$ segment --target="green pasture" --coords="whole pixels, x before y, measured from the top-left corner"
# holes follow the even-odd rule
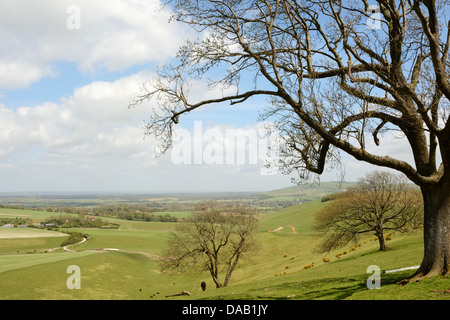
[[[90,255],[95,253],[94,251],[90,252],[89,251],[81,252],[64,252],[60,250],[60,251],[52,253],[41,253],[21,255],[10,254],[8,255],[0,255],[0,274],[6,273],[6,272],[14,270],[22,269],[44,264],[44,265],[59,261],[66,260],[71,260],[78,257],[82,257]]]
[[[262,193],[266,196],[272,201],[275,200],[293,200],[297,199],[308,200],[319,200],[326,195],[345,191],[345,189],[354,184],[350,183],[343,182],[340,184],[336,182],[322,182],[319,184],[297,185],[285,188],[278,189]]]
[[[72,231],[77,231],[89,234],[90,238],[85,243],[71,247],[74,250],[84,250],[108,248],[112,248],[124,250],[141,251],[159,255],[167,240],[167,232],[169,228],[163,229],[156,228],[155,230],[134,230],[114,229],[110,230],[92,229],[75,229],[68,229]]]
[[[0,208],[0,218],[14,218],[18,217],[23,218],[28,218],[32,219],[32,223],[36,223],[58,214],[50,212],[33,210],[29,209],[18,209],[4,208]]]
[[[52,231],[34,228],[30,228],[0,228],[0,239],[8,239],[15,238],[13,239],[22,238],[29,238],[50,237],[62,237],[67,236],[66,234],[59,232]]]
[[[450,288],[450,281],[440,277],[415,284],[400,286],[395,282],[413,273],[409,271],[381,275],[381,289],[369,290],[366,285],[368,266],[377,265],[383,271],[420,264],[423,252],[421,229],[410,235],[393,234],[387,244],[391,249],[386,252],[378,252],[378,243],[371,234],[359,240],[357,250],[349,251],[353,245],[325,254],[314,251],[321,237],[312,227],[315,212],[328,204],[316,200],[277,211],[261,213],[259,226],[256,237],[260,245],[260,251],[234,271],[229,287],[216,289],[207,273],[175,275],[160,272],[158,257],[164,249],[170,233],[176,223],[144,222],[109,219],[121,225],[119,229],[69,229],[89,234],[88,242],[70,247],[71,252],[64,252],[60,249],[45,253],[45,248],[52,248],[62,241],[65,237],[48,237],[0,239],[0,299],[206,299],[258,299],[317,300],[366,299],[370,300],[397,299],[449,299],[450,294],[443,293]],[[69,290],[65,284],[69,275],[66,271],[69,265],[78,265],[81,270],[81,290]],[[164,297],[184,290],[191,292],[193,296]],[[207,290],[203,292],[200,287],[201,280],[207,282]],[[102,248],[121,249],[118,251],[97,251]],[[324,262],[323,258],[329,258],[330,262]],[[45,215],[36,211],[35,215]],[[313,264],[309,269],[304,267]],[[340,258],[335,257],[340,252]]]

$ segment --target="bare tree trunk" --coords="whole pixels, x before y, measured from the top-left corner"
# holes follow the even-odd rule
[[[447,176],[447,179],[443,179],[437,186],[429,187],[422,187],[422,193],[424,200],[424,257],[418,271],[410,278],[402,282],[416,281],[441,274],[446,275],[450,273],[450,180]]]
[[[376,233],[376,235],[378,239],[379,243],[380,251],[384,251],[388,249],[388,246],[387,248],[384,236],[382,228],[380,231]]]
[[[230,280],[232,272],[233,272],[237,264],[240,254],[237,250],[236,252],[236,256],[234,256],[230,259],[225,277],[224,284],[223,282],[223,287],[226,287],[228,284]],[[239,247],[243,247],[241,246],[245,243],[243,242],[245,241],[241,240]]]
[[[234,266],[230,266],[229,270],[227,271],[223,285],[223,287],[226,287],[227,286],[229,282],[231,277],[231,273],[233,272],[235,265]]]
[[[218,275],[211,274],[212,276],[212,278],[216,286],[216,288],[221,288],[223,286],[220,282],[217,276]]]

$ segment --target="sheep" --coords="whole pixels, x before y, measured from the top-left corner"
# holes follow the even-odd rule
[[[206,282],[204,281],[201,282],[201,287],[204,292],[206,289]]]

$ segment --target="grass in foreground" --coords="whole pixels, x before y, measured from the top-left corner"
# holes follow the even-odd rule
[[[324,205],[317,200],[275,212],[262,214],[257,238],[261,244],[261,250],[253,259],[234,272],[229,287],[216,289],[208,274],[190,274],[178,275],[160,274],[159,262],[153,258],[161,254],[167,239],[167,231],[172,229],[174,224],[168,223],[121,221],[121,230],[90,229],[82,231],[91,234],[90,240],[80,245],[71,247],[79,252],[59,252],[35,254],[15,253],[10,247],[0,244],[0,299],[142,299],[146,300],[163,299],[203,300],[216,299],[232,300],[236,299],[251,300],[335,300],[434,299],[450,299],[450,279],[439,277],[399,287],[395,282],[410,275],[413,271],[381,275],[381,289],[369,290],[366,285],[367,278],[371,275],[367,273],[367,266],[378,265],[382,271],[421,264],[423,250],[421,231],[408,235],[393,234],[388,244],[392,249],[386,252],[378,252],[378,243],[372,240],[373,235],[361,240],[356,250],[348,251],[351,246],[325,254],[319,254],[313,250],[320,239],[318,234],[311,228],[315,211]],[[66,281],[69,276],[66,272],[68,266],[74,264],[81,267],[81,290],[67,290]],[[35,247],[43,248],[54,243],[41,242],[43,238],[20,239],[22,247],[31,250]],[[103,247],[152,253],[153,259],[141,253],[123,252],[96,252],[90,250]],[[193,296],[164,297],[184,290],[191,292]],[[207,290],[203,292],[200,287],[200,281],[207,281]],[[60,238],[45,238],[45,241],[56,241]],[[278,232],[267,232],[281,227]],[[313,261],[314,266],[305,270]],[[330,262],[324,262],[323,258],[329,258]],[[337,253],[343,253],[337,258]]]

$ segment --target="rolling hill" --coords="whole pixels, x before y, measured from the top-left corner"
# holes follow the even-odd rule
[[[333,202],[321,203],[322,195],[339,191],[335,183],[323,183],[314,190],[297,186],[276,190],[266,193],[269,198],[308,196],[310,201],[280,210],[263,212],[260,217],[260,224],[256,236],[261,248],[253,258],[236,269],[228,287],[216,289],[208,274],[171,274],[161,273],[158,259],[165,247],[169,234],[175,223],[133,221],[110,219],[121,226],[116,230],[88,229],[69,229],[90,234],[90,238],[84,243],[72,246],[69,253],[60,248],[53,251],[45,250],[57,246],[66,237],[35,234],[33,238],[12,238],[0,240],[0,299],[53,299],[114,300],[118,299],[147,300],[208,300],[213,299],[240,300],[335,300],[362,299],[366,300],[401,299],[448,299],[449,295],[444,293],[450,286],[450,280],[440,277],[401,287],[395,282],[409,275],[412,271],[382,274],[382,290],[369,290],[366,284],[368,277],[367,268],[375,264],[383,271],[420,264],[423,251],[423,244],[421,230],[406,235],[394,233],[388,245],[391,249],[386,252],[379,252],[377,243],[370,234],[358,243],[356,250],[349,250],[352,245],[326,254],[318,254],[315,250],[321,235],[313,229],[314,213]],[[81,270],[81,290],[69,290],[65,284],[69,276],[66,272],[69,265],[78,265]],[[0,209],[2,216],[24,215],[44,217],[47,213],[29,210]],[[169,297],[165,296],[185,290],[192,296]],[[207,291],[202,291],[200,287],[201,280],[207,282]],[[115,250],[100,250],[111,247]]]
[[[336,182],[322,182],[319,184],[297,185],[261,193],[263,195],[272,200],[276,199],[283,200],[293,200],[297,199],[306,200],[320,200],[324,196],[330,194],[336,193],[343,192],[350,186],[354,185],[356,183],[348,182],[344,182],[340,183]]]

